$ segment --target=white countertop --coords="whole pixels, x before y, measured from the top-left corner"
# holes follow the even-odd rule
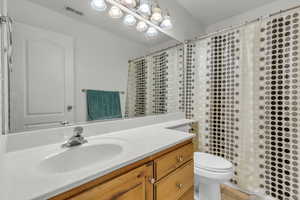
[[[61,143],[48,145],[7,153],[5,156],[5,167],[7,191],[8,200],[46,199],[74,188],[123,167],[161,151],[182,142],[192,138],[194,135],[169,129],[190,123],[194,121],[182,119],[182,120],[173,121],[159,124],[121,131],[104,134],[87,138],[89,142],[84,145],[88,145],[100,140],[109,140],[113,139],[119,141],[124,147],[122,154],[107,162],[94,164],[87,167],[65,173],[50,173],[42,171],[38,167],[40,162],[48,156],[56,153],[62,151]]]

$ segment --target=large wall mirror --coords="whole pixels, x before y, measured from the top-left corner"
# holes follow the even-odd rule
[[[72,125],[78,123],[94,122],[101,120],[112,120],[173,112],[182,110],[184,75],[183,59],[184,55],[184,49],[181,43],[163,32],[159,32],[155,37],[136,30],[136,25],[130,26],[124,24],[124,18],[114,19],[109,16],[108,12],[111,6],[107,1],[107,11],[100,12],[92,8],[89,0],[8,0],[8,14],[13,20],[12,24],[11,51],[12,57],[10,66],[7,70],[7,87],[4,95],[9,108],[6,112],[6,131],[12,133]]]

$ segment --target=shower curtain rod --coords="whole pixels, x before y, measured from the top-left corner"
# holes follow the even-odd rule
[[[176,44],[166,48],[152,52],[143,56],[131,59],[128,61],[129,63],[136,60],[148,57],[148,56],[152,56],[153,55],[161,52],[164,51],[177,47],[181,45],[183,45],[183,43],[179,43],[177,44]]]
[[[272,13],[265,17],[262,16],[253,20],[247,21],[241,24],[230,26],[226,28],[218,30],[214,32],[202,35],[190,40],[186,40],[185,43],[205,39],[212,36],[223,32],[228,31],[242,27],[268,18],[271,17],[281,14],[285,12],[299,8],[300,8],[300,5],[286,9],[282,10]],[[143,56],[131,59],[128,61],[129,63],[135,60],[142,59],[160,52],[168,50],[176,47],[182,45],[182,43],[178,43],[178,44],[172,46],[159,50],[152,52]]]
[[[295,9],[300,8],[300,5],[299,5],[286,9],[282,10],[272,13],[267,16],[262,16],[253,20],[244,22],[244,23],[227,27],[228,28],[221,29],[214,32],[210,33],[195,37],[195,38],[190,40],[186,40],[185,43],[186,43],[199,40],[205,39],[223,32],[228,31],[242,27],[259,21],[275,16],[279,14],[281,14]]]

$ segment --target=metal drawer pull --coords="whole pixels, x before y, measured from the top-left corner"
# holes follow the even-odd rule
[[[68,121],[63,121],[59,123],[63,126],[66,126],[70,124],[70,122]]]
[[[157,181],[153,178],[149,178],[149,182],[152,184],[153,184]]]
[[[184,160],[183,156],[178,156],[177,158],[177,162],[179,162],[179,163],[184,161]]]
[[[181,189],[185,186],[182,184],[176,184],[176,185],[178,189]]]

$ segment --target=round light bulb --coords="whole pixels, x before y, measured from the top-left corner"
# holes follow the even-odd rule
[[[170,16],[165,16],[164,19],[160,25],[161,28],[168,30],[172,28],[173,26]]]
[[[153,15],[152,13],[151,20],[152,22],[157,24],[158,23],[159,23],[163,20],[162,13],[160,8],[154,8],[153,11]]]
[[[146,31],[148,27],[148,26],[144,21],[140,21],[137,25],[136,29],[138,30],[136,31],[142,32]]]
[[[92,0],[91,3],[91,7],[96,10],[99,11],[105,11],[107,7],[107,6],[104,0]]]
[[[146,3],[142,3],[142,5],[141,3],[138,10],[143,14],[146,15],[150,15],[151,13],[151,9],[150,5]]]
[[[112,6],[109,11],[109,15],[113,18],[121,18],[123,15],[123,13],[120,8],[116,6]]]
[[[146,33],[146,36],[150,38],[153,38],[157,36],[158,35],[158,31],[153,27],[149,27]]]
[[[124,0],[120,1],[123,2],[121,3],[128,7],[133,8],[135,8],[137,4],[136,1],[137,0]]]
[[[128,26],[132,26],[135,25],[137,20],[136,20],[134,16],[130,15],[126,15],[124,18],[123,23]]]

